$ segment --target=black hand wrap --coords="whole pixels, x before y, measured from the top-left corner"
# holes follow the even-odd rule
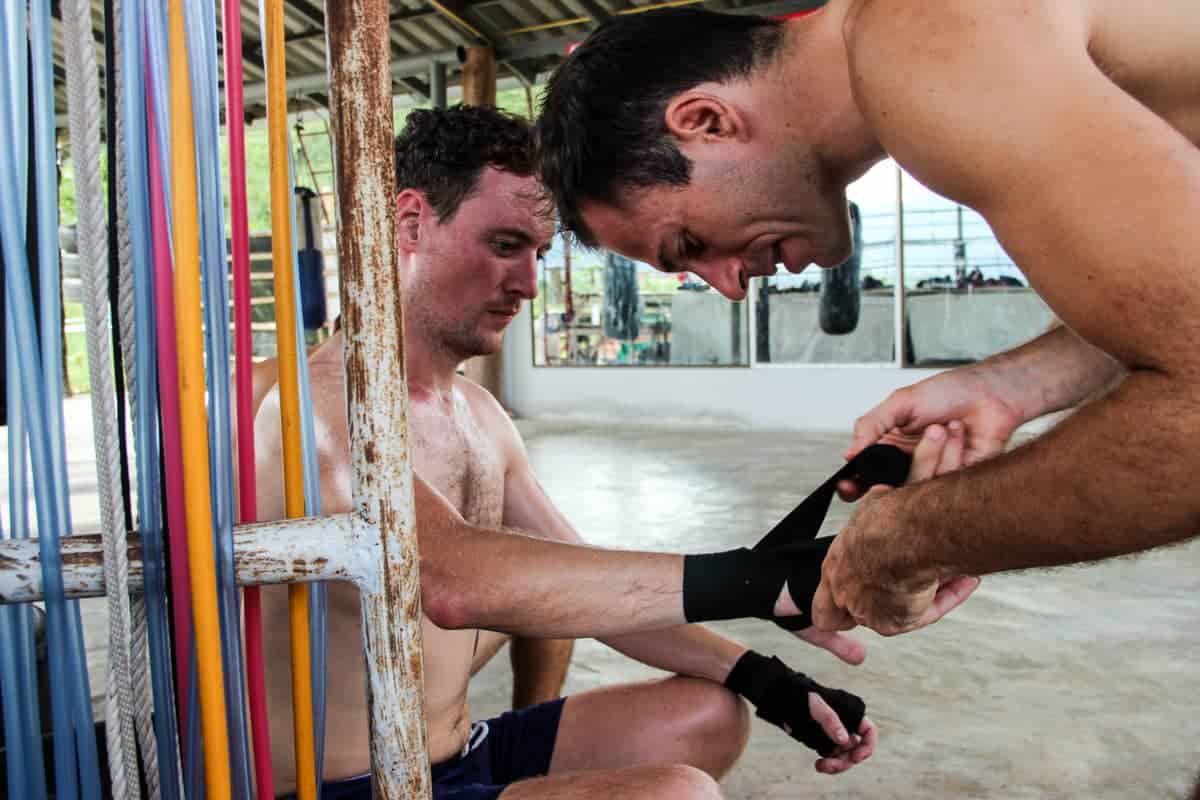
[[[838,748],[838,744],[827,736],[819,723],[811,717],[808,694],[815,691],[834,710],[850,735],[857,734],[865,714],[865,704],[858,696],[841,690],[824,687],[802,673],[793,670],[776,657],[767,657],[754,651],[747,651],[737,663],[726,679],[724,686],[745,698],[755,706],[759,717],[783,729],[793,738],[824,756],[828,756]]]
[[[684,563],[683,600],[685,617],[689,622],[750,617],[772,619],[788,630],[800,629],[811,625],[811,603],[820,582],[822,563],[834,537],[815,538],[823,523],[838,483],[853,478],[862,486],[881,484],[899,486],[906,479],[911,460],[908,454],[890,445],[872,445],[861,452],[795,508],[751,549],[743,548],[719,553],[687,556]],[[774,606],[785,581],[800,613],[794,616],[774,618]]]

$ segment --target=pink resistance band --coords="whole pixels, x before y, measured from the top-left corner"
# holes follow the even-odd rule
[[[168,232],[161,160],[158,144],[156,115],[149,86],[147,96],[151,221],[155,283],[156,326],[158,358],[158,375],[164,456],[167,517],[170,542],[172,611],[175,634],[176,701],[181,732],[189,730],[187,720],[192,631],[186,519],[185,521],[180,418],[171,242]],[[187,736],[181,733],[181,741]]]
[[[224,0],[223,10],[226,118],[229,146],[231,227],[235,331],[235,357],[237,428],[239,523],[246,524],[257,520],[254,433],[254,414],[249,247],[244,135],[244,113],[240,1]],[[272,800],[275,796],[271,760],[265,684],[260,590],[257,586],[243,589],[246,671],[257,788],[259,800]]]

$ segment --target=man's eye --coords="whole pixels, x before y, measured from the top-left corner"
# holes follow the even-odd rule
[[[493,249],[498,255],[505,256],[510,256],[515,254],[519,248],[519,244],[511,240],[493,240]]]

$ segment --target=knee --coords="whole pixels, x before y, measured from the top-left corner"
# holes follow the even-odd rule
[[[654,774],[651,781],[653,785],[653,797],[665,800],[722,800],[722,795],[717,781],[703,770],[684,764],[670,764],[654,768]]]
[[[751,719],[747,705],[736,695],[720,685],[711,681],[695,679],[680,679],[690,682],[687,690],[690,695],[688,722],[693,737],[703,744],[704,757],[695,763],[717,778],[721,777],[734,765],[745,749],[751,730]]]

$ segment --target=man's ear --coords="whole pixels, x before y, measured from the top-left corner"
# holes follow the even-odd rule
[[[397,195],[397,225],[399,246],[402,252],[408,253],[414,251],[418,246],[422,230],[422,224],[428,216],[429,207],[422,193],[412,189],[406,189]]]
[[[745,118],[738,109],[724,98],[710,92],[692,89],[681,93],[671,100],[664,111],[666,127],[682,144],[693,143],[699,144],[744,139],[749,133]]]

